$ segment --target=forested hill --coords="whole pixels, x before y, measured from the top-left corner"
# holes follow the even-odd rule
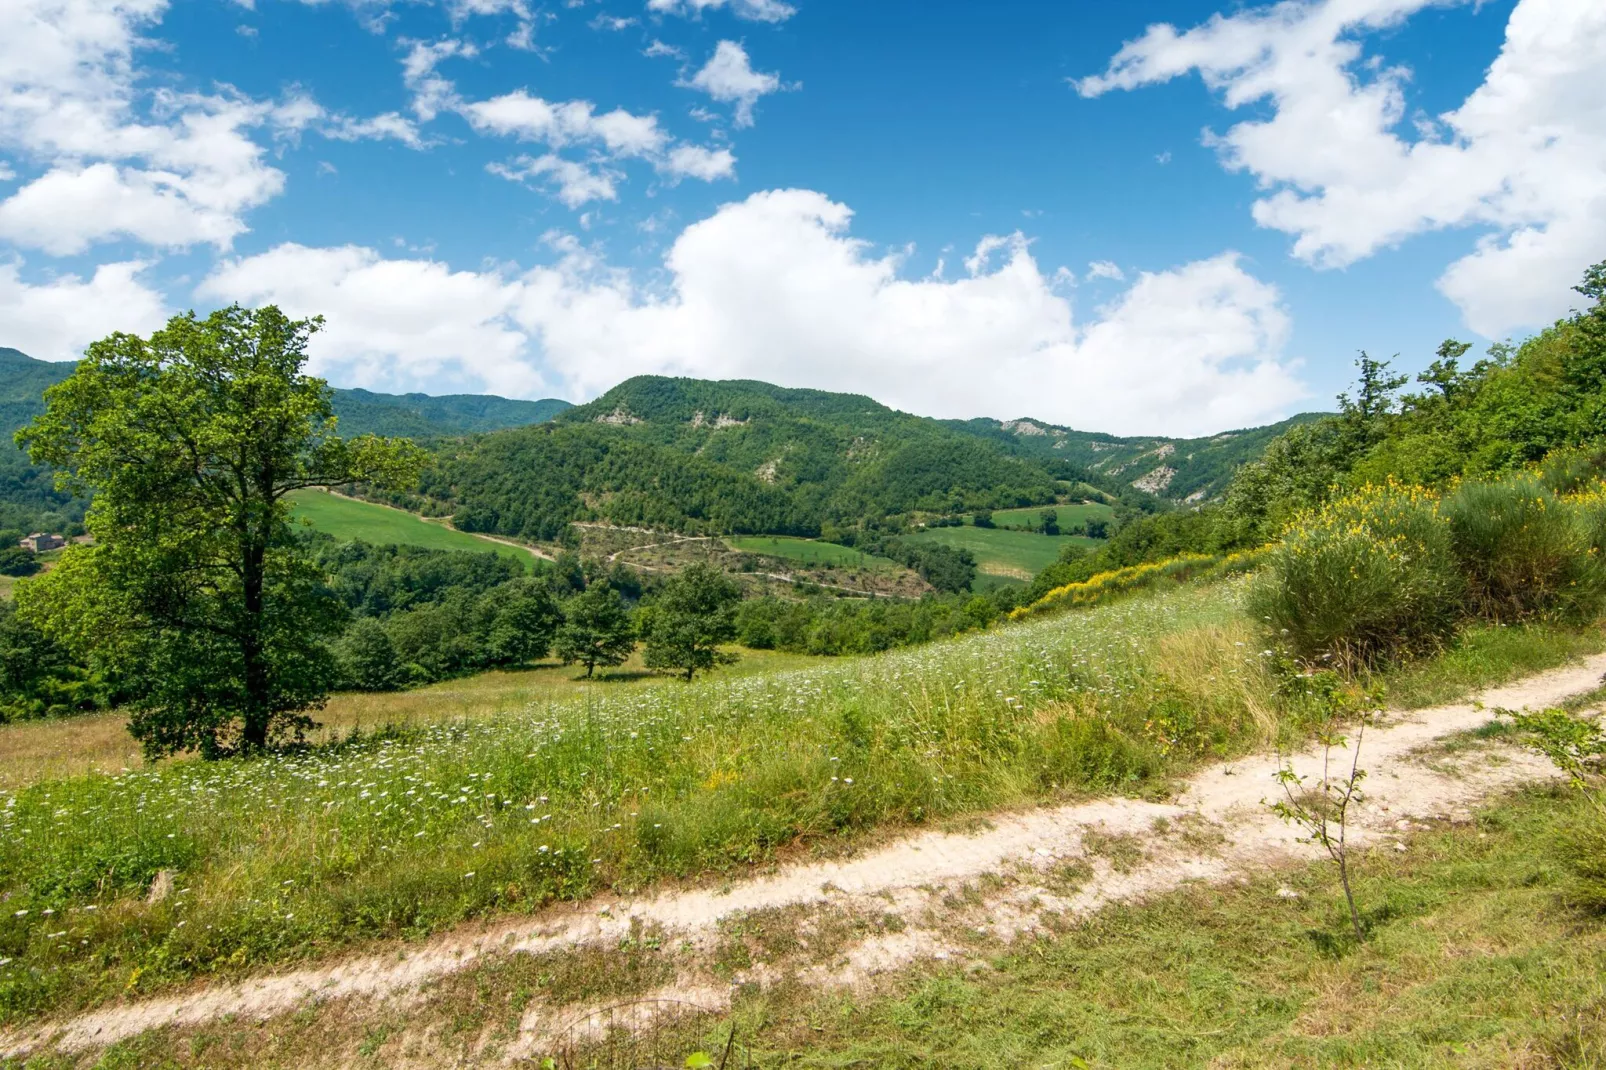
[[[1009,444],[928,418],[901,413],[864,396],[779,387],[756,381],[712,381],[646,376],[629,379],[594,401],[569,410],[547,425],[487,435],[444,456],[422,488],[432,507],[450,509],[463,528],[538,539],[555,539],[571,519],[687,531],[817,534],[863,526],[914,512],[944,514],[1042,504],[1071,496],[1123,489],[1059,455],[1027,456]],[[1132,505],[1144,497],[1126,489]]]
[[[489,395],[454,395],[436,396],[414,393],[399,395],[376,393],[361,389],[335,389],[333,403],[342,435],[375,434],[421,438],[456,436],[534,424],[548,420],[572,407],[569,402],[551,398],[537,401],[516,400]],[[37,360],[13,348],[0,347],[0,421],[7,436],[43,410],[42,395],[45,389],[70,375],[75,363]]]
[[[436,396],[414,393],[395,395],[376,393],[361,389],[335,389],[333,402],[342,435],[374,434],[410,437],[415,439],[478,433],[540,423],[551,419],[572,407],[569,402],[557,399],[532,401],[509,399],[491,395],[448,395]]]
[[[33,464],[11,441],[13,433],[43,411],[43,392],[72,373],[75,363],[37,360],[14,348],[0,347],[0,531],[27,529],[63,532],[82,519],[83,504],[55,490],[50,472]],[[455,395],[436,397],[420,394],[395,395],[336,389],[333,402],[342,435],[373,433],[430,440],[532,424],[551,418],[572,406],[561,400],[523,401],[484,395]]]
[[[1224,432],[1205,438],[1125,437],[1076,430],[1031,419],[944,421],[952,427],[1002,444],[1019,456],[1031,458],[1060,458],[1100,476],[1171,501],[1191,503],[1220,497],[1238,466],[1261,456],[1269,442],[1290,428],[1323,418],[1322,413],[1304,413],[1272,425]]]

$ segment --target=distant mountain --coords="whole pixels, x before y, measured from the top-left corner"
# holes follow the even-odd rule
[[[509,399],[491,395],[456,395],[434,396],[417,393],[398,395],[371,392],[363,389],[334,389],[333,403],[342,435],[376,434],[420,438],[466,435],[544,422],[572,407],[569,402],[557,399],[530,401]],[[0,428],[8,434],[31,420],[42,408],[41,395],[46,388],[69,376],[75,363],[36,360],[16,349],[0,347]]]
[[[876,526],[883,517],[913,512],[952,513],[1048,503],[1085,480],[1120,490],[1061,455],[1028,456],[1009,442],[895,410],[861,395],[781,387],[750,380],[715,381],[641,375],[541,426],[493,433],[444,454],[421,488],[425,501],[409,503],[453,511],[460,528],[551,540],[575,519],[696,532],[817,534],[835,527]]]
[[[569,402],[557,399],[532,401],[508,399],[492,395],[452,395],[434,396],[417,393],[398,395],[375,393],[361,389],[335,389],[333,402],[342,435],[374,434],[420,438],[471,434],[542,423],[573,407]]]
[[[0,347],[0,498],[0,529],[37,528],[59,531],[82,518],[83,503],[55,490],[49,470],[32,465],[24,454],[10,443],[12,434],[43,411],[43,392],[72,373],[75,363],[37,360],[13,348]],[[421,394],[392,395],[360,390],[335,390],[333,401],[342,435],[372,433],[432,440],[541,423],[573,406],[562,400],[521,401],[486,395],[451,395],[438,397]]]
[[[1239,465],[1258,458],[1271,440],[1296,425],[1322,419],[1325,413],[1303,413],[1272,425],[1225,432],[1204,438],[1126,437],[1080,431],[1027,418],[1004,422],[994,420],[944,421],[953,428],[1003,444],[1019,457],[1060,458],[1104,478],[1174,502],[1194,503],[1219,497]]]

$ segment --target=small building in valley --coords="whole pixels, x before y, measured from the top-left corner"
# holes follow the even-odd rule
[[[66,541],[62,536],[51,533],[34,533],[20,539],[20,546],[35,553],[57,549],[63,547]]]

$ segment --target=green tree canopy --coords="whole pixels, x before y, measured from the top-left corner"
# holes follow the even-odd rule
[[[736,660],[735,656],[721,651],[719,645],[733,641],[736,635],[735,612],[741,600],[741,588],[733,579],[708,564],[696,563],[687,567],[664,585],[653,604],[651,623],[646,636],[645,662],[649,668],[682,671],[689,682],[697,671],[708,671],[718,664],[727,664]]]
[[[596,582],[568,601],[564,607],[564,621],[557,629],[553,645],[555,653],[566,664],[585,664],[587,677],[592,676],[597,665],[611,666],[623,663],[635,649],[635,634],[619,593],[605,582]]]
[[[80,656],[105,667],[132,698],[131,731],[151,756],[195,748],[208,757],[258,749],[312,725],[305,711],[321,706],[336,673],[327,639],[339,631],[345,613],[294,536],[285,495],[295,489],[357,481],[396,486],[416,480],[423,454],[409,442],[366,436],[348,441],[338,436],[327,383],[304,373],[308,343],[322,320],[291,320],[273,306],[254,311],[235,306],[201,319],[192,313],[175,317],[148,339],[119,332],[93,344],[72,375],[46,392],[46,410],[16,436],[35,462],[56,466],[61,489],[95,496],[86,523],[95,544],[70,548],[53,571],[18,588],[19,609]]]

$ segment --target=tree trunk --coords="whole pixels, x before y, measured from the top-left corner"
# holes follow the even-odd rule
[[[268,674],[262,647],[266,548],[253,538],[244,550],[242,566],[244,614],[240,643],[245,692],[242,732],[242,750],[257,751],[267,747],[271,715]]]

